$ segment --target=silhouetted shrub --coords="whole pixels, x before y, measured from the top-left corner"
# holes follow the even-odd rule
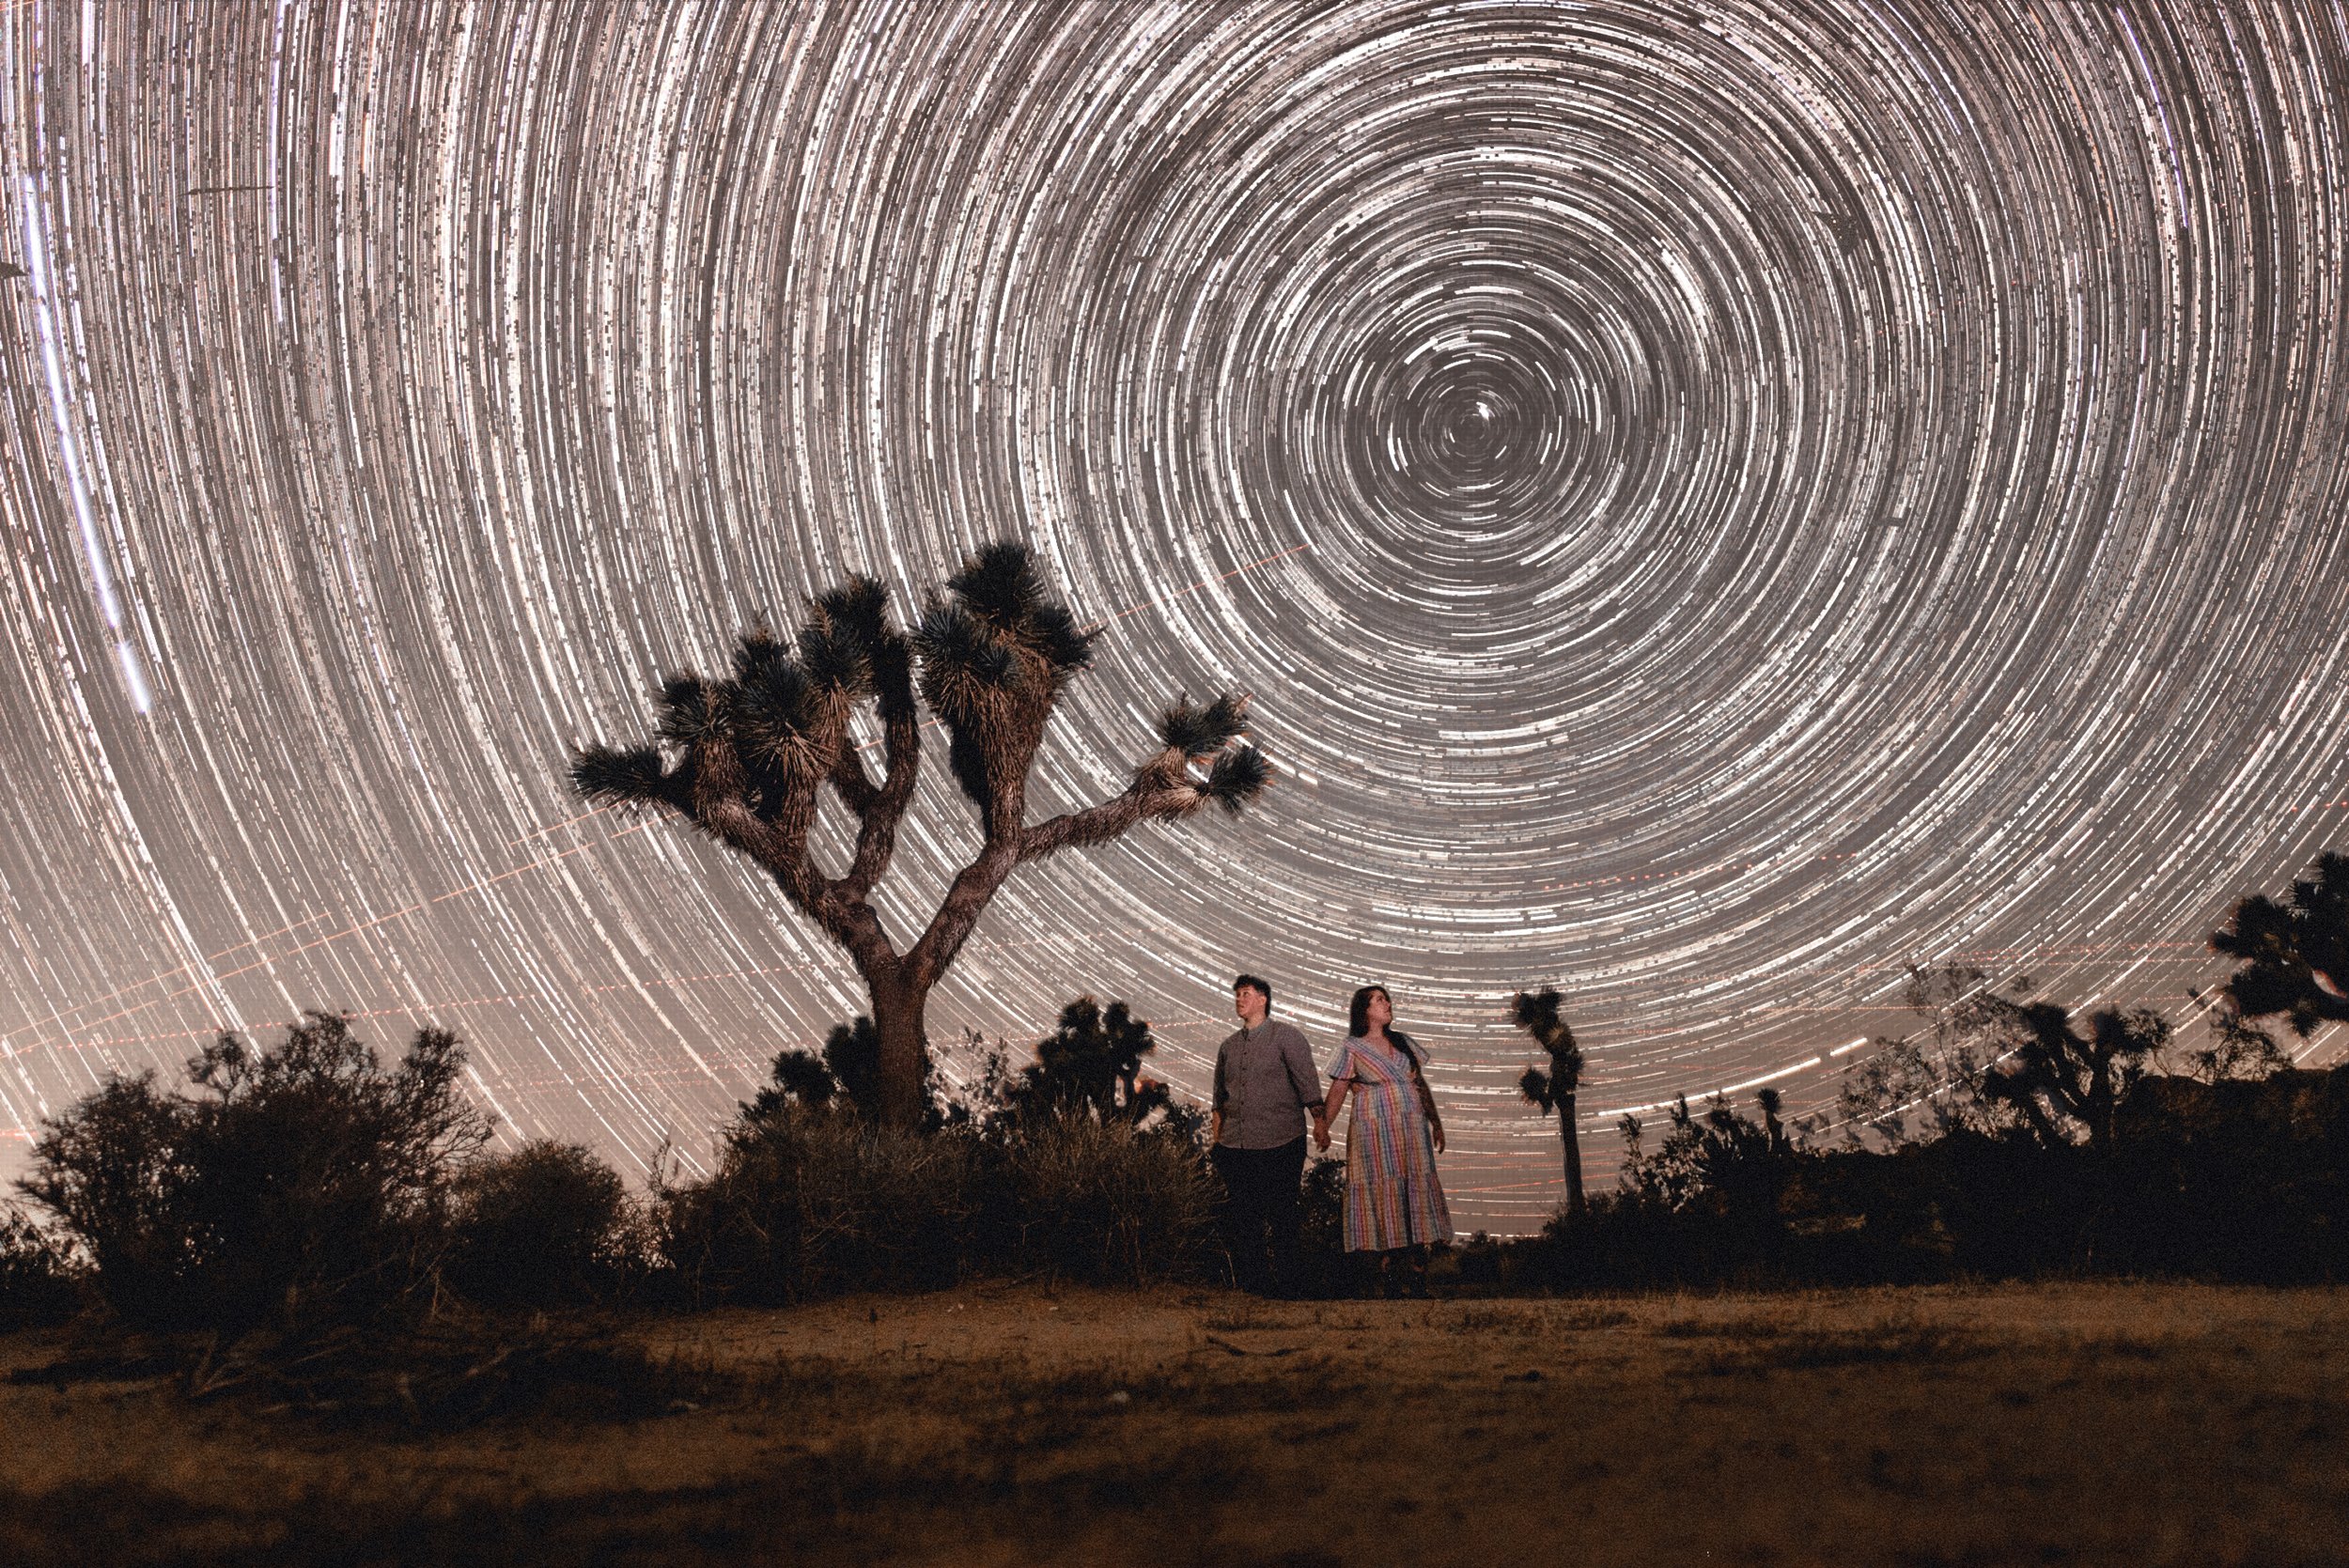
[[[1697,1208],[1718,1214],[1765,1212],[1774,1207],[1786,1143],[1776,1132],[1775,1101],[1766,1127],[1737,1113],[1722,1096],[1715,1095],[1701,1112],[1692,1110],[1684,1096],[1672,1108],[1661,1145],[1651,1155],[1643,1150],[1641,1125],[1631,1115],[1621,1120],[1627,1149],[1620,1181],[1626,1193],[1642,1203],[1674,1212]]]
[[[2117,1116],[2108,1181],[2118,1197],[2103,1231],[2107,1253],[2143,1269],[2279,1282],[2349,1279],[2349,1067],[2327,1071],[2281,1070],[2257,1080],[2162,1078],[2140,1081]]]
[[[1826,1285],[2108,1273],[2186,1276],[2278,1283],[2349,1279],[2349,1068],[2324,1072],[2279,1071],[2258,1079],[2131,1075],[2098,1141],[2052,1140],[2026,1119],[2002,1131],[1959,1126],[1929,1141],[1824,1151],[1771,1144],[1766,1133],[1714,1110],[1675,1119],[1666,1152],[1627,1161],[1624,1187],[1578,1221],[1562,1213],[1516,1263],[1524,1281],[1560,1288],[1791,1284]]]
[[[1309,1297],[1331,1297],[1346,1294],[1354,1285],[1344,1250],[1343,1210],[1346,1166],[1343,1159],[1318,1154],[1309,1160],[1300,1183],[1299,1290]]]
[[[0,1331],[62,1323],[73,1314],[81,1302],[81,1274],[62,1239],[13,1207],[0,1208]]]
[[[879,1033],[871,1017],[861,1015],[851,1022],[833,1027],[819,1053],[792,1048],[772,1059],[770,1080],[759,1088],[752,1101],[738,1103],[740,1116],[751,1123],[795,1109],[854,1110],[868,1117],[878,1117],[880,1077]],[[948,1120],[934,1060],[924,1069],[921,1127],[933,1130]]]
[[[1014,1073],[1002,1048],[976,1052],[980,1075],[915,1133],[887,1128],[858,1109],[836,1066],[854,1052],[786,1052],[776,1059],[771,1079],[723,1133],[719,1168],[708,1180],[660,1187],[654,1204],[655,1246],[689,1298],[785,1303],[856,1290],[940,1288],[973,1272],[1045,1272],[1073,1280],[1133,1282],[1183,1276],[1206,1263],[1216,1185],[1197,1136],[1202,1117],[1168,1104],[1163,1089],[1139,1077],[1138,1063],[1150,1047],[1145,1025],[1083,999],[1069,1005],[1034,1066]],[[834,1032],[834,1044],[856,1041],[850,1030]]]
[[[1454,1250],[1455,1261],[1453,1272],[1458,1285],[1466,1292],[1489,1295],[1504,1284],[1504,1264],[1508,1250],[1507,1243],[1479,1229]]]
[[[778,1104],[758,1116],[746,1115],[727,1129],[717,1171],[706,1182],[662,1187],[655,1194],[656,1246],[693,1297],[777,1305],[860,1289],[936,1289],[959,1278],[971,1248],[971,1224],[980,1210],[974,1188],[973,1141],[967,1133],[907,1133],[841,1111]]]
[[[399,1065],[387,1071],[339,1016],[308,1013],[275,1048],[258,1049],[226,1032],[188,1063],[197,1094],[165,1093],[149,1074],[117,1079],[44,1126],[23,1189],[90,1258],[97,1295],[132,1327],[213,1329],[233,1335],[265,1326],[289,1331],[367,1318],[428,1298],[445,1239],[444,1204],[452,1171],[488,1137],[488,1123],[459,1094],[462,1049],[446,1031],[420,1030]]]
[[[476,1159],[459,1175],[454,1194],[452,1244],[447,1263],[451,1281],[468,1297],[488,1306],[557,1307],[610,1299],[625,1283],[634,1262],[635,1217],[620,1176],[583,1146],[537,1140],[512,1153]]]
[[[1120,1120],[1139,1125],[1174,1107],[1166,1085],[1141,1076],[1141,1061],[1157,1047],[1148,1023],[1133,1017],[1125,1001],[1112,1001],[1105,1010],[1090,996],[1081,996],[1064,1005],[1054,1032],[1036,1044],[1036,1060],[1002,1087],[1003,1109],[1011,1116],[1046,1119],[1087,1112],[1102,1120]]]
[[[1029,1115],[1003,1141],[999,1158],[1018,1234],[1018,1264],[1068,1279],[1108,1283],[1138,1284],[1195,1270],[1205,1256],[1218,1187],[1199,1144],[1179,1133],[1142,1130],[1115,1114],[1098,1120],[1082,1101],[1053,1115]]]

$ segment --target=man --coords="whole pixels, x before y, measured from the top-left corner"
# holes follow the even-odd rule
[[[1234,982],[1235,1011],[1243,1027],[1224,1040],[1217,1052],[1209,1131],[1212,1159],[1230,1194],[1224,1211],[1226,1237],[1238,1285],[1256,1294],[1283,1295],[1294,1289],[1299,1219],[1299,1186],[1306,1152],[1306,1112],[1311,1111],[1315,1135],[1322,1133],[1322,1097],[1307,1040],[1294,1026],[1268,1021],[1273,994],[1267,980],[1242,973]]]

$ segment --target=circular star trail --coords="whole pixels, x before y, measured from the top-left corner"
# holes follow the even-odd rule
[[[479,1094],[516,1131],[583,1139],[630,1163],[670,1137],[690,1158],[772,1055],[859,1010],[852,970],[738,864],[673,826],[583,813],[562,783],[571,747],[646,732],[652,686],[852,569],[881,577],[905,613],[981,540],[1029,539],[1101,640],[1038,764],[1039,812],[1113,790],[1166,698],[1249,690],[1278,779],[1260,808],[1031,867],[1001,898],[931,1010],[932,1032],[1033,1039],[1078,991],[1127,998],[1159,1029],[1163,1072],[1196,1094],[1238,969],[1263,972],[1325,1051],[1354,985],[1387,983],[1453,1108],[1455,1205],[1468,1223],[1522,1230],[1558,1201],[1554,1132],[1515,1101],[1509,992],[1554,982],[1591,1057],[1586,1140],[1621,1110],[1770,1080],[1797,1113],[1829,1102],[1850,1042],[1898,1030],[1903,962],[1969,960],[2066,1003],[2163,1002],[2223,972],[2201,943],[2229,904],[2349,839],[2349,405],[2341,256],[2349,253],[2349,12],[2330,0],[2068,4],[1293,4],[76,7],[9,7],[0,354],[7,396],[0,915],[0,1162],[22,1162],[28,1129],[110,1072],[174,1064],[215,1028],[267,1030],[305,1006],[352,1009],[386,1046],[427,1019],[468,1036]],[[887,908],[907,936],[976,835],[938,748]]]

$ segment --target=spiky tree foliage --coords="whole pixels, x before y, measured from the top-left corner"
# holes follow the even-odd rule
[[[1141,1078],[1142,1059],[1156,1048],[1149,1024],[1133,1017],[1125,1001],[1112,1001],[1106,1010],[1087,995],[1065,1005],[1053,1034],[1037,1043],[1037,1061],[1023,1071],[1009,1096],[1016,1109],[1060,1112],[1087,1110],[1102,1121],[1140,1123],[1171,1102],[1165,1085]]]
[[[860,1014],[852,1022],[835,1026],[828,1034],[820,1054],[820,1064],[848,1102],[868,1114],[877,1114],[880,1109],[881,1052],[879,1031],[871,1017]],[[922,1102],[927,1106],[929,1077],[926,1062]]]
[[[1557,1112],[1563,1143],[1567,1213],[1581,1214],[1586,1208],[1576,1114],[1576,1100],[1585,1063],[1573,1033],[1561,1016],[1562,998],[1553,987],[1544,986],[1538,993],[1517,992],[1512,1005],[1512,1020],[1545,1051],[1550,1066],[1530,1065],[1518,1080],[1521,1095],[1546,1114]]]
[[[771,1124],[796,1109],[827,1110],[842,1097],[843,1091],[837,1077],[817,1054],[801,1049],[781,1051],[772,1061],[770,1080],[759,1088],[754,1099],[738,1105],[743,1124],[754,1126]]]
[[[2323,1023],[2349,1019],[2349,855],[2329,852],[2320,857],[2311,877],[2297,880],[2282,903],[2263,895],[2239,901],[2225,927],[2208,939],[2213,951],[2241,961],[2226,986],[2242,1017],[2285,1016],[2295,1032],[2305,1037]]]
[[[742,637],[725,677],[678,676],[661,687],[654,742],[630,747],[589,747],[573,757],[571,782],[589,800],[669,810],[751,861],[854,962],[870,994],[878,1059],[875,1101],[883,1120],[909,1128],[925,1120],[929,1055],[924,1017],[927,998],[1014,869],[1056,852],[1111,841],[1143,821],[1185,819],[1211,800],[1237,814],[1268,782],[1263,756],[1245,743],[1247,698],[1222,695],[1199,707],[1179,699],[1161,718],[1155,750],[1133,768],[1126,788],[1103,801],[1033,823],[1026,819],[1026,784],[1048,721],[1066,685],[1089,663],[1091,637],[1051,595],[1026,546],[989,544],[956,573],[910,634],[895,628],[881,586],[859,577],[817,598],[804,626],[788,644],[762,630]],[[874,889],[890,865],[921,768],[919,705],[925,702],[947,732],[949,768],[981,817],[983,844],[954,879],[925,928],[909,943],[885,930],[873,907]],[[828,800],[854,819],[854,850],[836,875],[816,862],[810,836]],[[852,713],[870,703],[883,729],[881,770],[877,778],[849,737]]]
[[[2170,1032],[2168,1021],[2153,1010],[2101,1010],[2091,1017],[2086,1036],[2073,1028],[2069,1010],[2046,1002],[2013,1008],[2003,1060],[1983,1077],[1984,1093],[2015,1109],[2042,1141],[2052,1145],[2073,1141],[2073,1126],[2082,1127],[2092,1147],[2109,1146],[2116,1109],[2133,1082],[2165,1048]]]
[[[738,1103],[739,1117],[723,1135],[731,1141],[754,1141],[772,1135],[789,1135],[798,1113],[852,1112],[863,1118],[879,1118],[880,1034],[872,1017],[861,1015],[852,1021],[832,1027],[819,1051],[789,1048],[772,1058],[770,1079],[749,1101]],[[935,1074],[926,1072],[922,1084],[923,1114],[918,1130],[932,1131],[947,1120],[948,1108],[941,1104]]]

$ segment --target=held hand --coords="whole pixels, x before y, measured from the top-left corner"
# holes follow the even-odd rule
[[[1317,1149],[1325,1152],[1329,1150],[1331,1144],[1330,1124],[1326,1120],[1316,1118],[1314,1132]]]

